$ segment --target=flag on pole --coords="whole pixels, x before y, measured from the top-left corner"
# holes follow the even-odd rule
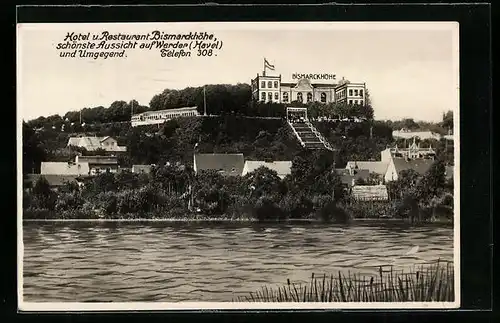
[[[275,68],[275,66],[269,63],[265,57],[264,60],[264,64],[265,68],[272,70],[276,69]]]

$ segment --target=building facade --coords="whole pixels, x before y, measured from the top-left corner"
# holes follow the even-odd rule
[[[184,117],[188,117],[199,116],[196,105],[193,107],[185,107],[176,109],[172,109],[153,111],[147,111],[142,113],[136,114],[131,117],[131,121],[132,127],[147,125],[161,124],[167,121],[175,118]]]
[[[89,172],[90,175],[96,175],[107,172],[114,173],[118,173],[119,165],[118,160],[116,156],[79,156],[77,155],[75,159],[75,164],[82,164],[80,163],[88,164]]]
[[[262,75],[257,74],[255,78],[251,80],[252,96],[254,100],[273,103],[288,103],[296,101],[302,103],[316,102],[327,103],[338,103],[357,104],[362,105],[366,103],[366,87],[365,83],[351,83],[343,79],[338,83],[313,83],[310,78],[303,77],[294,82],[282,82],[282,75],[266,75]]]

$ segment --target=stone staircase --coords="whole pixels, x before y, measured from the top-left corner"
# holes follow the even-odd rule
[[[308,120],[302,122],[289,122],[289,124],[297,138],[303,147],[307,149],[326,149],[332,151],[334,150],[328,142],[324,138]]]

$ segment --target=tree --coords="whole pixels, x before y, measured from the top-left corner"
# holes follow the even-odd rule
[[[422,176],[422,180],[420,181],[418,186],[419,192],[419,197],[421,201],[425,203],[429,201],[429,200],[442,194],[446,186],[445,169],[444,163],[441,159],[437,159],[431,166],[427,172]]]
[[[245,176],[244,181],[245,185],[248,189],[250,193],[250,198],[254,200],[258,199],[263,196],[267,196],[271,200],[276,202],[280,200],[285,192],[285,188],[281,184],[281,180],[275,171],[268,168],[264,166],[262,166],[250,173]]]
[[[453,130],[453,111],[450,110],[445,113],[443,113],[443,116],[441,124],[442,127],[448,130]]]
[[[29,126],[26,122],[23,122],[22,128],[23,134],[22,133],[23,147],[22,145],[23,153],[23,174],[32,173],[38,173],[40,170],[40,163],[46,159],[46,153],[43,148],[33,128]]]
[[[55,209],[57,198],[57,194],[51,189],[48,181],[42,176],[40,176],[35,183],[32,193],[37,203],[40,208],[45,209],[52,211]]]

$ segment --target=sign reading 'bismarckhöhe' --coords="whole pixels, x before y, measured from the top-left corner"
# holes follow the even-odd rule
[[[326,74],[328,73],[320,74],[307,74],[293,73],[292,75],[292,79],[303,79],[303,78],[307,79],[318,80],[332,80],[336,79],[336,75],[334,74]]]

